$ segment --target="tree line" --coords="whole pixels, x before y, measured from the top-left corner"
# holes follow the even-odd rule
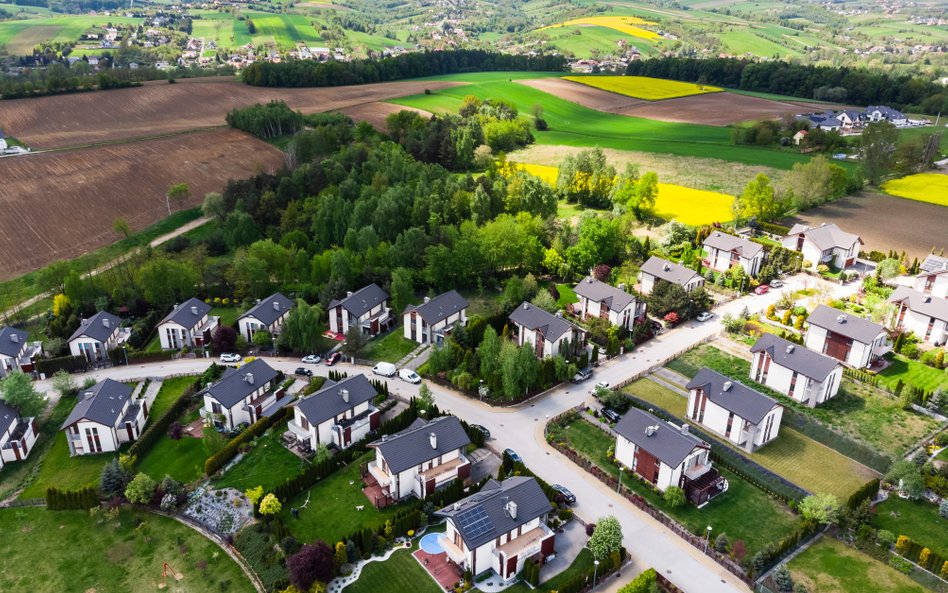
[[[294,134],[301,130],[303,126],[304,119],[301,113],[293,111],[284,101],[273,100],[266,104],[257,104],[244,108],[231,110],[226,117],[226,123],[231,127],[244,131],[262,139],[267,140],[281,136]]]

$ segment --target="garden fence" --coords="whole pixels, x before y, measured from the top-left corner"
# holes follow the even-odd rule
[[[46,501],[42,498],[33,498],[31,499],[14,499],[0,504],[0,508],[32,507],[41,507],[46,506]]]

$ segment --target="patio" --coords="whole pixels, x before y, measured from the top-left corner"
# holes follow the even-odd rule
[[[363,479],[365,486],[362,490],[365,495],[372,504],[378,509],[388,506],[394,502],[388,494],[385,488],[381,485],[373,474],[369,472],[364,472]]]
[[[415,558],[438,584],[447,591],[452,590],[456,584],[460,581],[463,576],[463,571],[460,566],[450,560],[446,552],[442,552],[437,554],[430,554],[421,549],[412,553]]]

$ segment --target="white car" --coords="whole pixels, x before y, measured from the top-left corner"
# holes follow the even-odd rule
[[[398,375],[400,379],[409,383],[416,384],[421,383],[421,377],[417,373],[412,370],[408,369],[402,369],[398,371]]]
[[[225,353],[220,355],[220,363],[236,363],[242,361],[242,356],[238,354],[234,353]]]
[[[771,288],[779,288],[784,286],[784,282],[778,279],[773,279],[769,284]]]
[[[386,362],[380,362],[373,367],[373,373],[379,375],[387,377],[391,377],[395,375],[397,371],[396,367],[394,364]]]
[[[709,312],[705,311],[697,315],[696,319],[700,322],[702,322],[710,320],[713,316],[713,314]]]
[[[317,364],[322,361],[320,355],[310,355],[304,356],[301,360],[302,363],[311,364]]]

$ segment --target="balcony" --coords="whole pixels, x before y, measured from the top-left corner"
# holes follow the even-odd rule
[[[435,480],[436,487],[440,486],[444,483],[456,478],[458,473],[459,468],[470,463],[470,462],[462,453],[459,457],[418,473],[417,479],[421,484],[433,479]]]
[[[539,526],[494,549],[494,556],[502,554],[507,558],[511,558],[515,555],[519,558],[529,558],[541,552],[542,541],[554,533],[542,522]]]
[[[684,476],[689,480],[696,480],[708,472],[712,469],[710,464],[702,464],[698,463],[684,471]]]
[[[370,423],[370,416],[378,410],[370,404],[367,410],[359,414],[336,423],[333,427],[334,430],[343,431],[347,428],[351,428],[352,433],[354,434],[360,429]]]

